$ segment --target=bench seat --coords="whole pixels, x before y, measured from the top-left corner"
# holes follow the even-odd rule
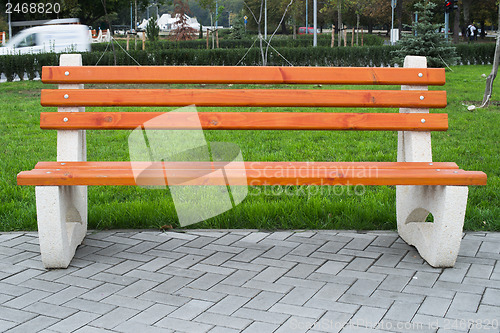
[[[483,172],[460,170],[455,163],[388,162],[246,162],[237,169],[228,162],[71,162],[39,162],[33,170],[21,172],[18,176],[18,185],[55,186],[88,185],[226,185],[226,177],[230,176],[232,185],[456,185],[486,185],[486,176]],[[226,176],[214,171],[225,168]],[[142,172],[138,180],[134,168]],[[169,169],[169,176],[165,178],[164,169]]]

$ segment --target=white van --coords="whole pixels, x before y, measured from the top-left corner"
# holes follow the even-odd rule
[[[0,55],[13,54],[26,54],[48,52],[85,52],[90,51],[90,44],[88,26],[77,24],[69,24],[67,25],[50,25],[38,26],[26,29],[20,32],[11,39],[4,47],[0,47]]]

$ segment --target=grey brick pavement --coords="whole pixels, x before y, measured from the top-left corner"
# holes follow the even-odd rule
[[[0,233],[0,332],[208,332],[212,333],[223,332],[394,332],[500,332],[500,233],[465,233],[456,266],[450,269],[436,269],[427,265],[413,248],[407,245],[393,232],[306,231],[255,232],[246,230],[216,231],[195,230],[186,232],[126,231],[108,231],[90,232],[78,250],[70,267],[65,270],[45,270],[41,265],[36,233]]]

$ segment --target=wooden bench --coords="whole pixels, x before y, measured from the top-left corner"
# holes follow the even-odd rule
[[[427,85],[445,85],[445,69],[427,69],[425,57],[406,57],[404,68],[339,68],[293,67],[106,67],[82,66],[80,55],[61,55],[60,66],[43,67],[42,82],[59,84],[59,89],[42,90],[41,101],[42,106],[58,106],[58,112],[42,112],[40,128],[57,130],[57,162],[39,162],[33,170],[19,173],[17,179],[19,185],[35,185],[39,236],[43,264],[48,268],[67,267],[87,231],[87,185],[137,185],[132,162],[86,162],[86,129],[109,130],[134,129],[162,114],[147,112],[84,112],[86,106],[187,106],[302,107],[399,108],[399,113],[381,113],[201,112],[196,119],[204,130],[349,130],[399,131],[397,162],[244,162],[246,176],[237,179],[237,185],[358,185],[396,185],[397,224],[399,235],[408,243],[415,246],[423,258],[431,265],[437,267],[454,266],[461,241],[469,185],[486,185],[486,175],[478,171],[463,171],[453,162],[432,162],[430,131],[446,131],[448,127],[447,113],[429,114],[429,108],[445,108],[446,104],[446,91],[428,91]],[[401,90],[265,89],[131,89],[83,89],[83,85],[92,83],[125,84],[284,84],[361,85],[401,85]],[[190,129],[193,114],[171,112],[167,121],[157,121],[156,129]],[[174,167],[178,172],[168,183],[184,182],[199,170],[212,171],[215,165],[185,163]],[[145,177],[148,184],[165,184],[164,174],[152,172]],[[164,169],[166,164],[159,162],[149,169]],[[300,173],[282,173],[283,169],[301,169]],[[376,173],[357,172],[375,167]],[[429,213],[433,214],[434,222],[425,222]],[[220,179],[213,178],[207,184],[216,184]]]

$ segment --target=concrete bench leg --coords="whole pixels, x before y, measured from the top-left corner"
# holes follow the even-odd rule
[[[398,233],[407,243],[416,247],[420,254],[432,267],[452,267],[457,258],[461,240],[468,193],[468,186],[397,186],[396,193],[397,219]],[[398,133],[398,162],[428,162],[432,165],[431,132],[415,132],[407,131]],[[404,63],[404,67],[411,68],[427,68],[426,57],[407,56]],[[429,113],[429,109],[400,108],[400,113],[421,113],[423,118]],[[402,86],[401,90],[427,90],[427,86]],[[434,222],[425,222],[430,212],[434,216]]]
[[[37,219],[40,247],[43,265],[47,268],[67,268],[75,253],[77,247],[84,239],[87,229],[87,190],[86,186],[36,186]]]
[[[37,219],[42,261],[46,268],[66,268],[69,264],[75,253],[77,246],[82,242],[87,230],[87,186],[36,186]],[[70,161],[86,161],[86,132],[82,130],[58,130],[57,135],[57,161],[65,162]],[[60,59],[60,66],[82,66],[82,58],[80,54],[61,54]],[[86,112],[84,107],[58,107],[58,112]],[[60,84],[59,89],[84,89],[82,84]],[[71,77],[73,71],[69,68],[65,74]]]
[[[468,192],[468,186],[397,186],[396,192],[397,218],[398,233],[407,243],[416,247],[420,255],[433,267],[450,267],[454,266],[459,251],[466,208]],[[433,222],[425,222],[430,212],[433,216]]]

